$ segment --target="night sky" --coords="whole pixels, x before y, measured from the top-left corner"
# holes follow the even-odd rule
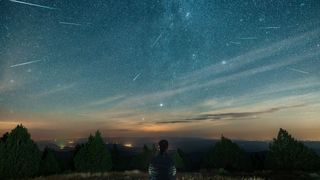
[[[320,140],[320,1],[296,0],[280,1],[276,0],[226,1],[198,0],[78,0],[71,1],[55,0],[0,0],[0,135],[21,123],[29,129],[33,139],[73,138],[85,137],[98,129],[106,136],[128,136],[132,137],[147,136],[156,137],[160,136],[218,138],[222,134],[233,139],[270,140],[282,126],[299,139]]]

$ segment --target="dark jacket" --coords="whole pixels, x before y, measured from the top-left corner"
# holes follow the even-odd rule
[[[174,163],[172,159],[167,153],[161,154],[160,153],[152,159],[148,169],[150,177],[150,180],[175,180],[176,170]]]

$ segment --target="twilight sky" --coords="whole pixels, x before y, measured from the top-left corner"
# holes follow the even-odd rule
[[[29,129],[34,139],[72,138],[85,137],[99,128],[105,136],[194,136],[206,138],[217,138],[222,134],[233,139],[270,140],[281,127],[288,129],[296,138],[320,141],[320,1],[316,0],[259,1],[163,0],[80,0],[74,1],[52,0],[0,0],[0,135],[21,123]]]

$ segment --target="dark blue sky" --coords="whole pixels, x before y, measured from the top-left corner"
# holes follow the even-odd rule
[[[298,137],[305,139],[319,139],[320,121],[320,70],[320,5],[320,1],[260,1],[158,0],[120,1],[116,0],[68,1],[22,0],[1,0],[0,5],[1,20],[0,35],[0,133],[4,132],[19,123],[25,124],[37,139],[87,136],[85,135],[99,128],[108,136],[157,136],[162,135],[183,136],[218,137],[222,133],[233,138],[246,139],[270,139],[279,127],[283,127],[294,131]]]

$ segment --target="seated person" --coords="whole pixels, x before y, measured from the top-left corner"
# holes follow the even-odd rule
[[[152,159],[148,169],[150,177],[150,180],[175,180],[176,173],[176,169],[173,161],[171,157],[167,154],[168,146],[168,141],[166,140],[163,140],[159,141],[159,146],[160,150],[159,154]]]

